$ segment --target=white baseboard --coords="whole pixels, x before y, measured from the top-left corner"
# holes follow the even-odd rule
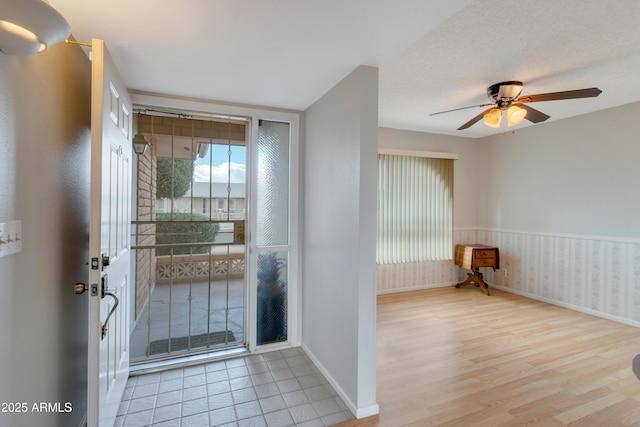
[[[640,322],[594,310],[560,301],[538,296],[530,293],[521,291],[507,287],[501,286],[491,283],[489,283],[490,288],[493,288],[547,303],[580,312],[624,324],[640,328]]]
[[[313,362],[337,393],[354,416],[359,419],[375,415],[379,413],[379,406],[377,403],[361,408],[357,408],[356,404],[352,401],[319,360],[311,350],[303,343],[301,346],[305,352]]]
[[[363,408],[359,408],[356,412],[355,416],[358,419],[366,418],[372,416],[377,415],[380,413],[379,406],[377,403]]]
[[[408,287],[396,288],[389,289],[377,290],[377,295],[381,295],[388,294],[406,292],[413,291],[430,289],[447,287],[454,286],[457,282],[447,282],[445,283],[433,284],[425,285],[421,285]]]

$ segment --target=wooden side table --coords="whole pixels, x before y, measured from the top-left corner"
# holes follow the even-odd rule
[[[490,294],[488,286],[483,280],[483,276],[479,269],[485,267],[491,267],[494,271],[499,268],[499,252],[498,248],[479,244],[461,244],[456,246],[455,251],[455,264],[466,269],[472,270],[468,275],[467,279],[463,282],[455,285],[456,288],[472,284],[479,287],[489,296]]]

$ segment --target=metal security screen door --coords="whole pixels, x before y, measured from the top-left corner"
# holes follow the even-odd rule
[[[247,181],[246,177],[248,121],[241,118],[210,119],[144,110],[136,114],[138,133],[142,134],[150,144],[144,153],[138,155],[133,179],[137,184],[136,218],[133,222],[134,234],[135,306],[133,312],[135,320],[131,341],[132,363],[244,346],[246,340],[245,325],[246,286],[245,281],[245,238],[247,203]]]

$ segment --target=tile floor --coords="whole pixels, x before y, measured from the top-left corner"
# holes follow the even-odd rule
[[[141,427],[145,426],[164,427],[245,426],[268,427],[301,426],[316,427],[328,426],[354,417],[341,399],[300,347],[256,355],[252,355],[157,373],[131,377],[128,382],[115,424],[116,427]]]

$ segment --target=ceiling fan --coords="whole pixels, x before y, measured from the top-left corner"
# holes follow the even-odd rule
[[[535,102],[595,97],[603,91],[597,88],[589,88],[557,92],[520,96],[523,88],[523,83],[518,81],[508,81],[494,84],[487,88],[487,95],[493,102],[432,113],[431,116],[470,108],[491,106],[461,126],[457,130],[467,129],[482,119],[490,127],[499,128],[505,110],[508,126],[514,126],[526,119],[535,124],[547,120],[550,116],[525,104]]]

